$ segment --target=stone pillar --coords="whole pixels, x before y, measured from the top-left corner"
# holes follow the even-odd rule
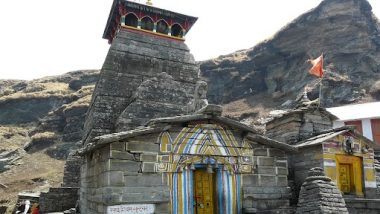
[[[125,16],[123,16],[119,19],[122,19],[120,20],[121,26],[125,26]]]
[[[153,32],[157,32],[157,22],[154,22]]]
[[[137,28],[140,29],[141,29],[141,19],[138,19],[138,23]]]
[[[322,168],[317,167],[312,169],[308,172],[308,176],[302,186],[300,192],[299,196],[299,200],[297,206],[296,214],[304,214],[311,213],[315,214],[324,213],[331,213],[348,214],[345,202],[340,191],[335,184],[331,180],[329,177],[325,176],[324,172]]]

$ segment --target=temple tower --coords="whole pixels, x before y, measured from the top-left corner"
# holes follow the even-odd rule
[[[124,0],[114,0],[103,36],[111,45],[102,68],[99,80],[96,85],[85,123],[84,145],[95,136],[128,130],[142,125],[150,119],[158,117],[179,115],[194,110],[190,105],[196,103],[194,99],[196,86],[199,79],[199,68],[185,43],[185,36],[195,22],[197,18],[177,13],[147,5]]]

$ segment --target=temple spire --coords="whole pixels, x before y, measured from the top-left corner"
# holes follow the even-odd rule
[[[153,4],[151,0],[147,0],[146,5],[152,6]]]

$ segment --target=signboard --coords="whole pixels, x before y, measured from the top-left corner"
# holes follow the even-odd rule
[[[154,204],[130,204],[126,205],[122,205],[108,206],[107,209],[107,214],[153,214],[154,212],[154,208],[155,208]]]

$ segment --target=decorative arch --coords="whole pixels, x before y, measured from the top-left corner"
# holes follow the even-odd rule
[[[171,152],[172,140],[172,139],[169,133],[168,132],[164,132],[160,134],[159,138],[160,142],[159,141],[160,147],[160,151],[164,153],[166,153]]]
[[[235,156],[239,155],[239,151],[236,149],[239,145],[231,132],[225,129],[219,125],[213,124],[199,124],[192,128],[183,128],[181,132],[173,142],[173,152],[181,154],[191,154],[210,155]]]
[[[160,33],[165,34],[167,35],[169,32],[169,25],[165,20],[161,19],[157,22],[156,28],[156,32]]]
[[[153,31],[154,27],[154,22],[152,18],[148,16],[144,16],[141,20],[141,29],[147,30],[149,31]]]
[[[172,147],[172,151],[174,154],[183,155],[189,156],[191,158],[181,159],[177,159],[173,158],[173,165],[178,166],[186,165],[190,163],[201,163],[204,157],[212,157],[212,162],[216,161],[221,164],[225,165],[232,169],[232,165],[229,163],[233,162],[232,157],[241,156],[238,143],[235,138],[231,132],[218,125],[214,124],[199,124],[192,128],[183,128],[182,130],[173,142]]]
[[[137,28],[138,24],[138,16],[135,14],[131,12],[131,13],[126,14],[124,17],[125,17],[124,19],[124,23],[125,25]]]
[[[171,34],[172,36],[182,38],[184,35],[184,29],[180,24],[176,23],[174,23],[171,27]]]
[[[198,124],[191,128],[187,127],[182,129],[172,143],[172,153],[177,156],[170,159],[174,169],[168,176],[171,192],[171,210],[173,214],[186,213],[194,213],[193,206],[195,202],[193,182],[194,182],[194,173],[189,167],[183,167],[192,164],[199,165],[199,167],[204,168],[206,163],[211,164],[217,162],[221,165],[230,167],[226,170],[222,166],[214,169],[215,177],[215,189],[216,193],[215,198],[217,206],[220,214],[237,214],[241,213],[241,177],[240,173],[233,173],[238,171],[236,162],[238,157],[243,153],[232,132],[217,124]]]

